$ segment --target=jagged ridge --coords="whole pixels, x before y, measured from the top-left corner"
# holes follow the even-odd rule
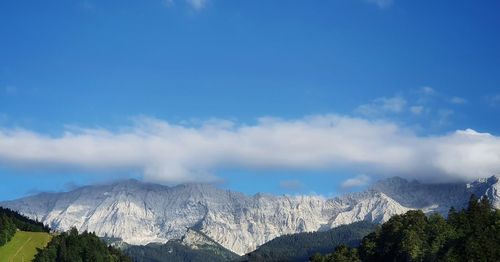
[[[0,205],[16,210],[34,219],[38,219],[56,229],[66,230],[75,225],[80,230],[94,231],[99,236],[118,237],[131,244],[164,243],[172,239],[180,239],[185,236],[188,228],[195,228],[226,248],[240,255],[255,250],[259,245],[285,234],[323,230],[358,221],[385,222],[393,215],[403,213],[410,209],[422,209],[427,212],[437,211],[445,214],[451,206],[460,207],[464,206],[470,194],[487,195],[498,208],[500,204],[498,176],[466,184],[446,184],[434,185],[422,184],[415,181],[409,182],[400,178],[393,178],[381,181],[365,191],[329,199],[318,196],[277,196],[262,194],[249,196],[236,192],[218,189],[210,185],[202,184],[192,184],[170,187],[131,180],[115,183],[110,185],[88,186],[64,193],[45,193],[12,201],[0,203]]]

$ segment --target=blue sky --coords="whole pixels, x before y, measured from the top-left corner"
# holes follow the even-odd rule
[[[11,199],[36,192],[64,190],[78,185],[132,177],[169,184],[209,180],[226,188],[251,193],[262,191],[279,194],[313,193],[332,195],[361,188],[377,178],[400,174],[409,178],[427,178],[437,174],[448,180],[464,180],[498,172],[500,124],[498,118],[500,111],[500,3],[494,0],[476,1],[342,0],[320,1],[247,1],[212,0],[90,1],[1,1],[0,9],[0,199]],[[404,148],[409,157],[391,163],[365,154],[377,154],[382,144],[411,146],[415,142],[428,145],[414,153]],[[427,152],[441,152],[449,148],[461,150],[468,139],[461,136],[483,137],[466,145],[478,150],[460,155],[466,175],[449,166],[451,152],[436,158],[421,158]],[[360,131],[359,126],[366,128],[366,134],[345,138],[353,144],[342,145],[331,142],[348,130]],[[162,155],[137,144],[155,144],[169,152]],[[136,154],[121,154],[100,145],[130,149]],[[402,168],[406,163],[422,161],[425,168]],[[270,139],[270,135],[290,134],[290,140]],[[357,155],[340,154],[353,148],[363,151]],[[310,157],[294,151],[300,149],[310,150]],[[296,133],[304,144],[294,147]],[[335,130],[328,129],[329,121],[336,123]],[[336,149],[320,148],[329,142]],[[359,145],[362,140],[378,142]],[[197,143],[208,145],[201,148],[191,145]],[[384,157],[390,158],[393,151],[388,151]],[[313,140],[318,134],[323,140]],[[249,143],[244,149],[239,143]]]

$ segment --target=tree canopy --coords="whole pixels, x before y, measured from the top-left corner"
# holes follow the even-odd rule
[[[338,246],[334,253],[324,256],[318,254],[309,259],[315,262],[338,261],[446,261],[500,261],[500,211],[493,208],[489,200],[485,197],[480,200],[472,195],[467,208],[457,212],[453,207],[450,211],[447,220],[438,214],[433,214],[428,217],[420,210],[413,210],[401,215],[396,215],[379,227],[376,231],[365,236],[361,242],[359,248],[350,248],[346,246]]]
[[[131,261],[129,258],[122,254],[119,250],[107,245],[98,237],[94,233],[84,232],[80,235],[75,227],[68,232],[64,232],[53,237],[51,241],[44,249],[39,249],[34,261],[37,262],[51,262],[55,261],[60,262],[127,262]]]

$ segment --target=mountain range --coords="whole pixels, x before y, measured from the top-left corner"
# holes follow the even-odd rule
[[[133,180],[122,181],[106,185],[85,186],[68,192],[56,193],[43,193],[11,201],[0,202],[0,206],[15,210],[33,219],[37,219],[57,230],[67,230],[74,226],[80,231],[91,231],[102,237],[117,238],[128,244],[143,245],[177,240],[187,246],[197,246],[196,241],[206,238],[194,235],[192,229],[225,248],[239,255],[249,253],[268,241],[283,235],[305,232],[324,231],[342,225],[360,221],[379,223],[385,222],[393,215],[403,213],[411,209],[420,209],[427,213],[434,212],[446,214],[452,206],[459,209],[465,206],[471,194],[488,197],[496,208],[500,208],[500,190],[499,175],[469,183],[435,184],[426,184],[397,177],[381,180],[362,192],[348,194],[333,198],[327,198],[319,196],[278,196],[261,193],[251,196],[228,190],[224,190],[208,184],[186,184],[172,187]]]

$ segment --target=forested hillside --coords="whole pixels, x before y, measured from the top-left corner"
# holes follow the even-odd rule
[[[306,261],[311,256],[316,253],[326,254],[334,251],[336,245],[345,244],[351,246],[357,246],[363,237],[375,230],[376,225],[369,222],[357,222],[349,225],[344,225],[327,231],[319,232],[301,233],[282,236],[274,239],[266,243],[253,252],[247,254],[244,258],[245,261]]]
[[[0,246],[6,244],[15,234],[17,229],[24,231],[37,232],[49,232],[49,228],[45,226],[40,222],[32,220],[12,210],[0,207]]]
[[[11,218],[2,213],[1,215],[0,213],[0,246],[2,246],[6,244],[14,235],[16,231],[16,227],[14,223]]]
[[[161,261],[182,262],[196,261],[211,262],[234,261],[239,257],[235,254],[227,250],[219,252],[214,252],[214,250],[206,249],[193,249],[184,245],[180,241],[172,240],[164,244],[157,244],[153,243],[143,246],[130,246],[124,250],[125,254],[131,257],[136,262],[157,262]]]
[[[421,211],[409,211],[404,214],[394,216],[374,232],[364,237],[359,248],[350,248],[344,245],[338,247],[334,253],[324,256],[317,254],[311,260],[315,262],[336,261],[500,261],[500,211],[493,208],[490,202],[487,198],[478,199],[472,196],[466,209],[459,211],[451,209],[447,219],[437,214],[428,217]]]
[[[40,249],[34,260],[36,262],[51,262],[55,261],[62,262],[71,262],[75,261],[86,262],[126,262],[131,261],[129,258],[122,254],[119,250],[107,245],[98,237],[93,233],[84,232],[80,234],[78,232],[74,227],[68,232],[62,233],[53,237],[45,249]]]
[[[47,246],[43,249],[37,248],[38,252],[33,261],[46,262],[58,261],[62,262],[69,261],[95,262],[100,261],[113,262],[132,261],[117,249],[108,246],[98,237],[93,233],[84,232],[80,235],[77,230],[73,228],[68,232],[64,232],[54,236]],[[30,219],[12,210],[0,207],[0,247],[9,242],[16,233],[17,229],[21,233],[27,234],[31,232],[50,232],[49,228],[41,223]],[[28,246],[28,240],[22,247]],[[32,235],[28,235],[30,241],[33,237]]]

